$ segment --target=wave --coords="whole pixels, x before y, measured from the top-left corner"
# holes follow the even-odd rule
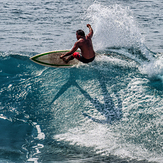
[[[146,149],[152,150],[152,147],[146,143],[150,138],[146,137],[140,142],[143,132],[133,131],[134,126],[138,127],[139,123],[136,122],[144,123],[144,117],[155,118],[158,116],[153,109],[151,115],[145,116],[144,106],[150,99],[151,103],[145,109],[151,106],[152,101],[143,85],[147,85],[147,80],[136,70],[143,62],[148,63],[147,59],[139,58],[137,65],[135,58],[131,58],[132,54],[131,49],[123,48],[107,49],[105,52],[113,53],[110,56],[102,55],[96,58],[95,62],[87,65],[80,65],[71,69],[57,69],[44,67],[36,64],[29,60],[29,56],[21,54],[8,54],[0,57],[1,73],[0,71],[1,82],[0,95],[1,101],[0,105],[1,111],[0,119],[2,124],[6,125],[8,129],[5,133],[9,135],[8,133],[10,126],[12,132],[25,129],[16,140],[14,136],[15,142],[19,142],[19,138],[22,139],[24,132],[29,133],[25,137],[26,141],[21,141],[17,148],[21,151],[15,155],[19,157],[21,152],[24,160],[25,155],[28,160],[37,162],[42,159],[49,160],[55,160],[54,156],[60,156],[62,152],[71,153],[73,148],[73,155],[78,147],[79,153],[86,150],[91,149],[90,155],[95,159],[94,155],[99,156],[99,159],[112,159],[108,156],[113,155],[113,160],[119,161],[129,157],[133,159],[143,159],[148,156],[151,160],[155,156],[154,152],[159,153],[159,146],[153,137],[153,145],[157,145],[155,151],[150,155]],[[16,151],[16,146],[11,149],[7,149],[10,154],[10,159],[15,160],[11,158],[11,150]],[[5,140],[4,146],[11,147],[6,142],[4,136],[1,140]],[[131,133],[133,132],[139,135],[138,139]],[[144,131],[144,124],[138,129]],[[148,132],[149,136],[152,129],[149,126]],[[157,99],[155,99],[158,111],[161,106],[157,106]],[[136,52],[138,56],[141,56],[141,53]],[[134,151],[135,156],[129,151]],[[68,158],[67,154],[63,159]],[[147,123],[151,126],[147,118]],[[78,159],[82,158],[78,154]],[[145,147],[139,147],[140,144]],[[8,140],[11,137],[7,136]],[[138,106],[138,113],[136,105]],[[139,116],[141,113],[141,119]],[[116,134],[121,133],[122,135]]]
[[[93,41],[96,51],[107,54],[113,54],[120,55],[122,60],[126,60],[129,62],[135,61],[139,65],[139,69],[142,74],[146,74],[151,79],[156,78],[162,81],[163,77],[163,68],[162,66],[163,60],[161,55],[158,57],[157,53],[150,51],[144,44],[144,39],[139,28],[138,29],[137,23],[133,16],[133,14],[129,7],[125,7],[117,4],[108,6],[106,7],[96,2],[89,7],[86,13],[86,18],[90,20],[93,25],[94,29],[94,34]]]
[[[142,162],[156,161],[161,163],[163,155],[161,146],[162,140],[162,91],[161,87],[162,83],[162,57],[152,52],[144,45],[142,36],[129,8],[118,5],[112,5],[108,7],[95,3],[88,8],[86,15],[93,26],[95,34],[93,38],[94,48],[101,54],[96,57],[95,61],[87,65],[81,64],[75,67],[69,69],[51,68],[41,66],[32,62],[29,58],[37,53],[30,52],[8,53],[0,51],[0,126],[1,133],[0,140],[0,161],[9,162],[53,162],[57,161],[68,162]]]

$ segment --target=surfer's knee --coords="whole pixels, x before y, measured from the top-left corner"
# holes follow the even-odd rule
[[[72,56],[77,59],[81,58],[80,57],[80,56],[79,52],[74,52]]]

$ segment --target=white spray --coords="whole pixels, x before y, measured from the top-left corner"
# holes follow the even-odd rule
[[[117,4],[112,6],[106,7],[103,6],[99,4],[95,3],[88,8],[87,13],[87,17],[91,20],[94,27],[94,40],[95,50],[104,50],[105,48],[112,47],[130,47],[138,43],[142,38],[140,33],[136,25],[133,17],[128,7],[123,7]]]
[[[155,77],[161,79],[163,82],[163,57],[161,56],[157,57],[153,57],[153,53],[151,56],[151,52],[144,46],[144,39],[141,34],[131,11],[129,7],[125,7],[117,4],[105,7],[98,3],[95,3],[89,7],[86,14],[94,29],[94,35],[93,40],[94,48],[96,51],[100,50],[104,50],[108,48],[129,48],[134,47],[135,49],[139,49],[141,53],[140,55],[148,60],[144,61],[140,60],[140,64],[139,70],[143,73],[148,75],[150,78]],[[135,57],[137,56],[129,56],[127,52],[126,51],[126,56],[131,58],[131,59],[135,58],[135,62],[136,61],[140,59]]]

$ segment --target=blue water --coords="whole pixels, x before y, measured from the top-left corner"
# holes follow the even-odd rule
[[[30,1],[7,0],[0,2],[0,132],[0,162],[6,163],[21,162],[26,162],[43,163],[47,162],[82,163],[95,162],[118,163],[162,163],[163,157],[163,54],[163,4],[162,0],[139,1],[118,1],[88,0],[83,2],[78,0],[49,1],[45,0]],[[93,43],[95,51],[99,53],[94,62],[87,64],[79,64],[75,67],[69,69],[49,68],[38,65],[29,60],[30,57],[40,53],[55,50],[71,49],[76,39],[75,33],[77,29],[82,29],[88,34],[87,22],[91,24],[94,30]],[[112,54],[107,56],[103,54]]]

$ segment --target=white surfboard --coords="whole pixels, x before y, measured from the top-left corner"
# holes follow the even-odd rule
[[[51,67],[61,67],[59,68],[71,67],[78,64],[79,62],[81,62],[76,59],[75,58],[67,63],[65,62],[61,59],[60,58],[61,55],[66,53],[67,52],[71,50],[61,50],[59,51],[52,51],[44,53],[39,54],[32,57],[30,59],[34,62],[41,65]]]

